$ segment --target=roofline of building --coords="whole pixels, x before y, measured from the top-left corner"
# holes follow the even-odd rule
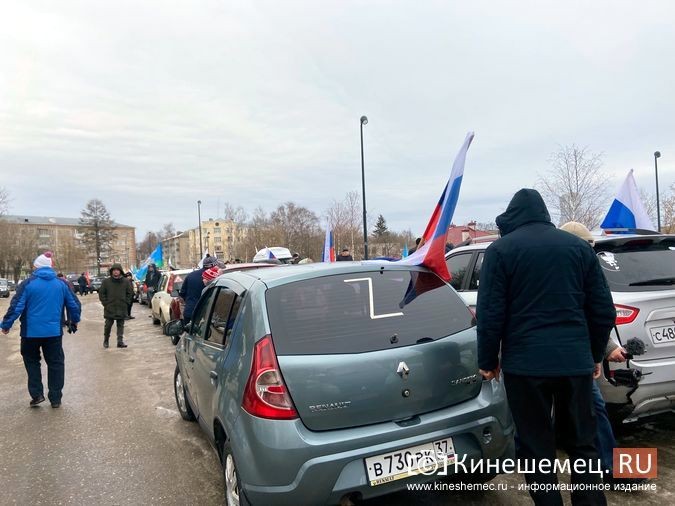
[[[34,225],[57,226],[88,226],[77,223],[59,223],[58,220],[79,220],[79,218],[56,217],[46,216],[16,215],[4,215],[0,216],[0,220],[6,220],[9,218],[15,219],[18,221],[9,221],[7,223],[21,225],[21,224]],[[135,229],[136,227],[115,222],[113,222],[113,228],[122,228]],[[50,219],[55,220],[54,222],[49,221]]]

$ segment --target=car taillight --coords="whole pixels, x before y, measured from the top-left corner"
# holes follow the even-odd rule
[[[617,304],[615,304],[616,314],[616,319],[615,321],[616,325],[628,324],[633,322],[636,318],[639,312],[639,309],[634,307]]]
[[[256,343],[250,375],[244,393],[242,407],[250,414],[258,417],[272,419],[293,419],[299,417],[280,372],[278,363],[271,336],[267,335]]]

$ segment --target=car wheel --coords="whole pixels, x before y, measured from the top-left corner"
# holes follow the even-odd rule
[[[152,321],[154,325],[158,325],[160,324],[160,320],[155,317],[153,312],[152,315]]]
[[[179,342],[180,340],[180,336],[172,336],[170,337],[172,344],[176,346]]]
[[[180,414],[183,419],[189,421],[195,421],[195,416],[189,403],[186,392],[185,385],[183,381],[182,375],[178,366],[176,366],[174,377],[174,387],[176,403]]]
[[[222,451],[222,466],[224,478],[225,498],[225,504],[228,506],[250,506],[250,502],[246,499],[245,495],[241,492],[240,481],[235,461],[229,442],[225,442]]]

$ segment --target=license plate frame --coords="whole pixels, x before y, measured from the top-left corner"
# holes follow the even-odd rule
[[[369,484],[372,487],[422,474],[434,474],[438,471],[455,462],[456,456],[453,439],[450,437],[377,455],[363,459]],[[378,474],[378,464],[383,472]]]
[[[675,344],[675,324],[671,325],[667,325],[663,326],[653,327],[649,329],[651,339],[654,346],[665,346]]]

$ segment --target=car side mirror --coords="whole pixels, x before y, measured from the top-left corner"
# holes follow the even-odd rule
[[[165,324],[164,329],[164,334],[173,337],[177,337],[181,335],[185,330],[184,324],[182,320],[171,320]]]

